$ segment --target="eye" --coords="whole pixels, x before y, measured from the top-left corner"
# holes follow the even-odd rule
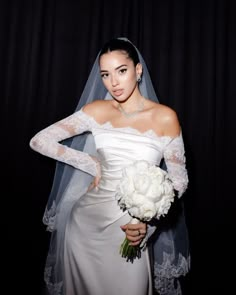
[[[101,78],[104,79],[106,79],[108,77],[108,73],[103,73],[102,75],[101,73]]]
[[[120,75],[121,74],[125,74],[127,72],[127,68],[123,68],[119,70]]]

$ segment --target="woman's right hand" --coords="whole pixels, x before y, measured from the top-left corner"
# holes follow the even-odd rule
[[[90,156],[94,161],[96,164],[96,173],[97,173],[93,180],[90,184],[87,191],[90,191],[95,188],[98,188],[98,185],[100,181],[101,177],[101,168],[99,160],[95,156],[91,155]]]
[[[98,189],[98,185],[100,181],[101,177],[100,176],[96,176],[90,184],[87,191],[90,191],[95,188],[96,189]]]

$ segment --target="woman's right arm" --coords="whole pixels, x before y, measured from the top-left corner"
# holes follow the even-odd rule
[[[82,111],[78,111],[68,117],[57,122],[42,130],[35,135],[30,141],[30,147],[34,150],[46,156],[65,163],[90,174],[94,176],[98,176],[100,170],[98,160],[88,154],[74,149],[66,146],[60,143],[63,140],[85,132],[87,131],[91,131],[92,123],[92,118],[88,116]]]

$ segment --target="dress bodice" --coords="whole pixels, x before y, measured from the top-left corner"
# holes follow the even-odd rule
[[[123,127],[121,132],[119,129],[113,128],[96,128],[92,130],[94,137],[98,153],[100,156],[100,160],[108,165],[125,165],[130,162],[137,160],[145,160],[153,164],[159,164],[163,156],[163,149],[160,141],[149,137],[137,134],[130,132],[129,128],[126,130],[129,132],[125,132]]]

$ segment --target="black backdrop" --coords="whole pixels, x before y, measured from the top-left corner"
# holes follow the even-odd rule
[[[125,36],[131,39],[141,51],[148,65],[160,101],[176,110],[183,128],[190,182],[189,188],[185,196],[186,217],[190,236],[192,259],[192,269],[185,282],[186,294],[232,294],[228,291],[233,284],[233,273],[229,271],[230,265],[234,266],[234,249],[232,239],[236,224],[233,218],[235,207],[235,135],[234,116],[236,104],[235,95],[236,38],[235,1],[191,0],[155,0],[151,1],[131,0],[104,1],[89,0],[83,1],[37,0],[5,1],[1,0],[0,5],[0,78],[1,157],[2,183],[1,187],[2,215],[8,238],[6,243],[2,233],[2,243],[8,250],[3,256],[6,260],[7,294],[16,294],[12,289],[16,286],[20,293],[36,295],[41,293],[43,270],[48,245],[49,237],[42,222],[42,217],[51,186],[56,162],[31,151],[28,144],[30,139],[36,132],[50,124],[72,113],[75,108],[89,72],[99,49],[107,39],[117,36]],[[30,288],[30,282],[34,287]]]

